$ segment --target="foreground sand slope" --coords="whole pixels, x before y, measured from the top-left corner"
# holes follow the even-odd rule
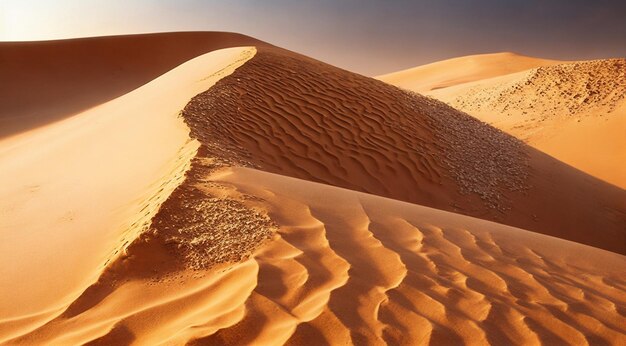
[[[626,282],[623,276],[626,260],[624,256],[571,242],[481,220],[393,200],[245,168],[227,168],[205,176],[202,184],[216,201],[235,200],[269,215],[279,228],[272,240],[259,247],[250,258],[240,263],[200,270],[154,271],[168,266],[158,265],[181,261],[181,253],[164,245],[165,233],[129,249],[128,259],[116,262],[115,283],[110,275],[103,276],[92,292],[88,292],[60,317],[9,344],[78,344],[94,340],[94,344],[213,344],[430,344],[620,344],[626,342]],[[207,228],[208,235],[220,238],[221,229]],[[218,216],[227,219],[236,216],[226,211]],[[148,253],[153,259],[146,262],[139,258]],[[182,258],[185,268],[194,264]],[[204,249],[196,247],[197,254],[203,254]]]
[[[414,203],[495,221],[626,254],[626,192],[582,173],[524,144],[518,140],[439,101],[404,91],[379,81],[361,76],[284,50],[263,48],[247,63],[190,102],[182,113],[193,134],[207,149],[208,156],[221,158],[231,163]]]
[[[455,85],[504,75],[542,66],[549,66],[560,63],[561,61],[534,58],[507,52],[502,53],[484,54],[467,56],[445,60],[375,77],[378,79],[393,85],[420,93],[424,93],[432,90],[449,87]]]
[[[242,46],[265,45],[263,42],[241,34],[216,32],[179,32],[116,36],[64,40],[29,42],[0,42],[0,128],[0,138],[14,134],[64,118],[125,94],[137,88],[190,59],[217,49]]]
[[[210,86],[255,54],[253,48],[235,48],[213,52],[192,60],[127,95],[66,120],[34,130],[27,136],[10,138],[0,142],[0,275],[0,334],[4,339],[10,335],[9,331],[26,330],[62,312],[83,290],[97,279],[106,265],[147,227],[161,204],[182,180],[199,145],[189,137],[189,130],[178,114],[191,97]]]

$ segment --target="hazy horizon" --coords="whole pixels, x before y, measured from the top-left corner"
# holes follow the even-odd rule
[[[555,1],[548,3],[537,1],[509,1],[481,0],[470,3],[456,0],[438,1],[343,1],[339,3],[325,0],[314,4],[296,3],[283,0],[267,1],[261,4],[253,0],[227,1],[208,1],[188,0],[175,2],[141,0],[130,3],[118,0],[81,2],[77,0],[51,2],[32,0],[25,1],[9,0],[0,4],[0,41],[26,41],[174,31],[224,31],[239,32],[362,74],[377,75],[464,55],[511,51],[530,56],[565,60],[622,57],[626,54],[626,4],[619,1]]]

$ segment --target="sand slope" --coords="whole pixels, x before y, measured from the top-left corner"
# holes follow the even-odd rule
[[[182,180],[199,144],[189,138],[189,130],[178,114],[192,96],[206,89],[254,54],[254,49],[236,48],[211,53],[190,61],[129,94],[68,119],[33,131],[26,137],[16,137],[0,142],[0,264],[0,333],[3,339],[11,335],[8,331],[25,330],[59,313],[88,286],[98,278],[106,265],[147,227],[160,206]]]
[[[491,220],[619,252],[626,253],[626,192],[592,178],[524,144],[512,137],[440,102],[401,90],[376,80],[351,73],[311,59],[277,49],[261,49],[254,58],[206,92],[197,96],[186,106],[183,115],[193,135],[208,149],[208,156],[223,158],[227,163],[259,168],[270,172],[328,184]]]
[[[50,41],[26,42],[0,42],[0,127],[0,138],[11,135],[64,118],[125,94],[192,58],[217,49],[241,46],[264,45],[261,41],[240,34],[215,32],[181,32],[116,36]]]
[[[447,60],[377,77],[386,82],[410,90],[426,94],[443,101],[522,140],[531,146],[591,175],[622,188],[626,188],[626,169],[622,163],[626,158],[626,104],[624,98],[626,83],[626,69],[623,59],[609,59],[593,61],[571,62],[554,61],[520,56],[507,53],[463,57]]]
[[[276,48],[234,48],[214,52],[195,58],[135,91],[76,116],[0,142],[0,214],[0,297],[0,343],[21,345],[212,344],[488,344],[620,344],[626,342],[626,256],[624,226],[624,191],[580,172],[443,103]],[[487,218],[609,249],[613,252],[448,211]]]
[[[507,52],[502,53],[484,54],[467,56],[445,60],[375,77],[378,79],[393,85],[420,93],[478,80],[504,75],[542,66],[550,66],[561,62],[558,61],[529,57]]]
[[[567,63],[534,69],[510,75],[463,84],[430,92],[432,96],[444,101],[523,140],[534,147],[574,167],[622,188],[626,188],[626,167],[622,164],[626,159],[626,59],[606,59],[602,60]]]
[[[212,173],[210,192],[221,199],[239,200],[251,208],[265,211],[280,227],[272,240],[256,250],[251,258],[237,264],[199,272],[181,272],[166,278],[144,267],[144,278],[136,278],[142,267],[130,259],[125,267],[120,267],[114,289],[82,309],[75,310],[12,342],[16,344],[45,343],[83,343],[94,339],[101,344],[183,344],[191,340],[191,344],[381,344],[386,343],[399,344],[589,344],[626,342],[626,282],[623,277],[626,257],[590,247],[485,221],[361,193],[243,168],[233,168]],[[151,254],[160,253],[166,261],[175,261],[177,254],[152,243]],[[95,297],[87,295],[78,300],[79,305]],[[112,284],[106,280],[100,280],[100,288]]]

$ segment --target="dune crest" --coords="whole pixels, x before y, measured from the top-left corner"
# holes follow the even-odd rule
[[[63,119],[124,95],[193,58],[219,49],[244,46],[265,46],[264,42],[241,34],[222,32],[177,32],[98,37],[34,42],[0,42],[0,128],[0,140]]]
[[[528,57],[509,52],[482,54],[449,59],[379,76],[375,78],[390,84],[406,89],[421,93],[465,83],[509,74],[543,66],[549,66],[561,63],[560,61]]]
[[[183,116],[191,130],[191,135],[202,143],[210,158],[219,158],[226,165],[239,165],[364,192],[491,220],[619,252],[626,253],[626,233],[623,228],[626,192],[585,175],[525,145],[520,141],[439,101],[399,89],[379,81],[348,72],[306,57],[275,48],[261,48],[255,57],[210,89],[196,96],[184,109]],[[598,209],[596,205],[607,205],[607,209]],[[570,216],[576,210],[576,219]]]
[[[192,96],[208,88],[254,55],[254,48],[235,48],[215,52],[193,59],[137,90],[115,100],[71,118],[33,131],[28,137],[16,137],[0,142],[0,180],[7,183],[0,185],[0,255],[2,262],[13,264],[0,266],[0,329],[3,341],[15,332],[22,333],[40,325],[59,314],[90,285],[96,281],[106,267],[116,260],[139,235],[148,228],[161,205],[183,180],[200,143],[189,138],[189,129],[178,114]]]

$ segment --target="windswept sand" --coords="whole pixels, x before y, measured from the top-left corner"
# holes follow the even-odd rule
[[[561,63],[561,61],[542,59],[524,56],[509,52],[484,54],[467,56],[440,61],[375,77],[378,79],[393,85],[406,89],[421,93],[465,83],[509,74],[543,66],[549,66]]]
[[[608,59],[591,61],[567,62],[551,61],[502,53],[498,54],[456,58],[378,77],[385,82],[410,90],[426,94],[440,100],[520,139],[531,146],[590,175],[622,188],[626,188],[626,148],[626,65],[625,59]]]
[[[289,344],[626,344],[626,267],[625,192],[574,169],[477,120],[437,101],[273,47],[221,49],[195,58],[134,91],[74,117],[0,141],[0,264],[0,343],[24,345]],[[473,218],[467,214],[523,227],[527,230]],[[574,240],[614,251],[608,251],[551,236]]]
[[[190,61],[129,94],[71,118],[33,131],[28,137],[16,137],[0,142],[0,242],[0,339],[5,339],[16,332],[21,333],[59,314],[87,287],[97,280],[106,265],[150,224],[159,207],[183,179],[199,143],[189,138],[189,130],[178,114],[191,97],[210,86],[255,54],[253,48],[235,48],[213,52]]]
[[[158,266],[144,268],[132,259],[136,253],[131,248],[126,266],[118,267],[116,283],[101,279],[96,288],[113,287],[105,295],[84,295],[77,302],[82,308],[74,309],[44,326],[13,341],[17,344],[78,344],[94,340],[102,344],[184,344],[191,340],[191,345],[220,344],[428,344],[620,344],[626,342],[626,282],[623,276],[626,256],[510,227],[411,204],[245,168],[231,168],[213,173],[207,181],[212,183],[211,193],[222,199],[234,200],[267,213],[280,227],[272,240],[259,247],[250,258],[240,263],[207,271],[181,271],[169,277],[159,277]],[[160,254],[164,262],[177,261],[176,253],[154,244],[150,247],[152,256]],[[208,232],[218,237],[219,228]]]
[[[241,34],[216,32],[176,32],[87,38],[49,41],[25,42],[0,42],[0,118],[0,139],[68,117],[123,95],[145,84],[181,64],[200,55],[219,49],[242,46],[265,46],[263,42]]]
[[[226,159],[226,163],[258,168],[265,171],[323,183],[486,219],[626,254],[626,192],[573,169],[506,134],[436,100],[404,91],[379,81],[348,72],[284,50],[263,48],[247,63],[206,92],[195,97],[185,108],[183,115],[191,130],[191,135],[208,148],[208,156]]]

